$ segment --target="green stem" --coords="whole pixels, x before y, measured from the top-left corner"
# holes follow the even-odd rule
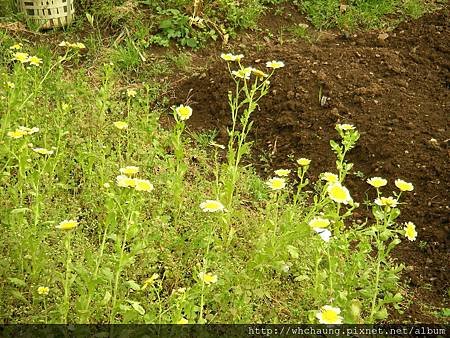
[[[114,285],[112,301],[112,306],[110,314],[109,322],[110,324],[114,322],[115,310],[117,299],[117,295],[119,283],[119,278],[122,271],[123,259],[126,244],[129,227],[131,222],[132,214],[132,209],[131,209],[127,220],[122,243],[120,253],[118,265],[116,272],[114,281]],[[130,203],[131,206],[134,203]]]
[[[69,304],[70,292],[69,283],[70,285],[71,265],[71,258],[72,254],[71,245],[71,237],[72,235],[70,230],[69,232],[66,236],[65,241],[65,247],[67,252],[66,263],[66,270],[64,288],[64,311],[65,311],[63,315],[62,321],[65,325],[67,322],[67,317],[70,305]]]
[[[92,278],[95,282],[96,281],[98,276],[98,271],[101,264],[105,246],[106,242],[107,234],[109,228],[106,225],[103,235],[102,242],[100,247],[100,251],[98,259],[96,261],[96,265],[94,273]],[[82,310],[83,316],[81,319],[81,323],[84,323],[88,324],[88,320],[89,316],[88,314],[90,303],[92,299],[92,290],[88,290],[88,296],[85,308]]]
[[[380,253],[378,253],[377,258],[377,265],[376,270],[375,283],[372,301],[371,307],[371,311],[369,321],[369,323],[373,323],[373,317],[375,313],[376,303],[376,302],[378,295],[378,289],[380,272],[380,268],[381,260]]]
[[[328,242],[327,245],[327,252],[329,268],[329,277],[330,291],[329,291],[331,295],[330,294],[330,298],[332,298],[333,290],[333,271],[331,262],[330,247]]]
[[[50,67],[44,76],[41,80],[36,87],[35,91],[34,91],[27,96],[17,110],[19,111],[22,110],[25,105],[37,92],[37,91],[42,85],[45,81],[52,70],[58,65],[65,61],[68,54],[68,52],[66,52],[66,53],[63,57]]]

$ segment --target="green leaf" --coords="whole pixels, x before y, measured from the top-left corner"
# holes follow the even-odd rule
[[[400,209],[396,208],[392,208],[391,211],[390,216],[390,220],[392,221],[396,219],[400,214]]]
[[[26,303],[28,303],[28,300],[24,297],[22,293],[16,290],[11,290],[11,292],[10,292],[12,296],[13,297],[18,300],[22,301]]]
[[[393,298],[393,301],[396,302],[401,302],[403,299],[402,295],[400,293],[396,293]]]
[[[287,249],[289,254],[295,259],[298,259],[299,257],[298,249],[295,247],[291,245],[287,245]]]
[[[135,301],[127,300],[131,305],[135,311],[137,311],[140,315],[144,315],[145,313],[145,309],[141,306],[139,302]]]
[[[194,48],[196,48],[198,45],[197,41],[195,40],[197,39],[191,38],[186,38],[188,39],[184,39],[185,44],[189,47]]]
[[[25,281],[22,280],[17,278],[12,277],[8,277],[9,282],[15,285],[16,286],[23,287],[27,286],[26,285]]]
[[[450,308],[443,308],[441,312],[441,316],[444,317],[450,317]]]
[[[342,150],[339,144],[333,140],[330,140],[330,145],[334,152],[335,151],[337,153],[341,153],[342,151]]]
[[[103,299],[101,302],[102,305],[104,305],[108,304],[112,297],[111,293],[108,291],[106,291]]]
[[[13,210],[12,209],[11,214],[17,214],[24,213],[29,211],[31,212],[32,210],[28,208],[18,208]]]
[[[378,206],[373,206],[372,208],[372,212],[376,219],[381,220],[384,218],[384,213],[380,207]]]
[[[160,23],[159,28],[164,30],[169,28],[173,27],[173,25],[172,20],[168,19],[166,20],[162,20]]]
[[[386,308],[384,306],[383,308],[377,311],[374,316],[377,319],[382,320],[387,318],[388,317],[388,313]]]
[[[136,291],[140,290],[140,285],[133,280],[128,280],[126,283],[127,286],[132,289]]]

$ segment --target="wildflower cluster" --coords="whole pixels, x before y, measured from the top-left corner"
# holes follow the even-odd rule
[[[10,50],[13,51],[12,58],[13,61],[17,61],[23,64],[27,63],[33,66],[38,66],[42,63],[42,59],[37,56],[30,56],[28,53],[19,51],[22,49],[23,45],[21,43],[17,43],[10,47]]]
[[[18,139],[28,135],[31,135],[35,133],[39,132],[39,128],[36,127],[30,128],[22,126],[18,126],[20,127],[13,131],[9,131],[7,134],[7,136],[14,139]]]
[[[396,208],[399,204],[400,195],[404,192],[409,192],[414,190],[413,184],[400,179],[395,179],[395,186],[401,191],[397,194],[394,193],[394,196],[390,196],[386,197],[381,195],[380,188],[386,186],[388,182],[386,179],[379,177],[373,177],[368,179],[367,178],[367,183],[376,188],[378,197],[374,201],[375,206],[373,210],[374,215],[378,219],[384,219],[390,216],[399,214]],[[403,228],[403,232],[407,239],[411,241],[415,240],[417,236],[417,232],[415,226],[412,222],[407,222]]]
[[[128,166],[120,169],[121,175],[116,176],[116,182],[119,187],[129,188],[133,188],[138,191],[151,192],[154,188],[153,184],[149,180],[136,178],[134,176],[139,172],[139,168],[135,166]]]
[[[240,62],[244,56],[241,54],[236,55],[229,53],[222,53],[221,56],[222,59],[229,62],[238,62],[240,69],[231,71],[231,74],[235,77],[239,79],[249,80],[252,74],[257,78],[262,80],[270,75],[258,69],[251,67],[243,67]],[[282,61],[269,61],[266,63],[266,67],[274,70],[285,66]],[[271,82],[267,81],[266,83],[268,84]]]

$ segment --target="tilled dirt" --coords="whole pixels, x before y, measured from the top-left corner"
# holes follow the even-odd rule
[[[269,176],[268,170],[294,167],[294,162],[288,158],[308,157],[312,160],[309,174],[311,179],[317,179],[319,173],[333,169],[335,160],[328,141],[339,138],[334,129],[335,123],[353,123],[361,133],[358,145],[349,155],[349,160],[355,163],[354,174],[349,176],[346,183],[355,199],[361,201],[374,198],[373,192],[365,181],[366,177],[381,176],[389,179],[389,185],[384,191],[387,196],[395,189],[394,180],[400,178],[414,183],[415,192],[403,195],[407,204],[401,206],[400,222],[413,221],[419,230],[416,242],[403,241],[395,251],[395,257],[406,265],[402,280],[408,288],[408,302],[403,314],[392,311],[390,320],[398,322],[432,322],[447,321],[432,313],[449,307],[449,277],[448,273],[449,251],[449,174],[450,50],[450,17],[448,8],[404,24],[385,35],[375,32],[353,34],[325,33],[319,42],[312,44],[302,40],[282,44],[267,40],[257,50],[250,39],[234,51],[246,54],[243,64],[264,68],[266,60],[282,60],[287,65],[274,75],[270,92],[260,103],[259,108],[252,116],[254,127],[250,137],[254,141],[252,162],[263,175]],[[194,113],[189,121],[190,130],[218,129],[218,142],[226,142],[226,129],[230,122],[227,93],[232,87],[226,64],[218,58],[204,72],[197,74],[178,84],[174,91],[179,104],[189,96]],[[319,91],[329,99],[319,103]]]

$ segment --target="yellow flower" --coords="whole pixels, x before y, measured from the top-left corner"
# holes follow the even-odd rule
[[[377,198],[374,203],[380,206],[392,207],[393,208],[397,206],[398,201],[394,198],[392,196],[388,197],[383,197]]]
[[[276,69],[284,67],[286,65],[281,61],[269,61],[266,63],[266,67],[274,69]]]
[[[153,285],[155,281],[159,278],[159,275],[157,273],[153,273],[153,275],[149,278],[145,280],[141,289],[142,290],[144,290],[149,286]]]
[[[386,185],[387,184],[387,180],[380,177],[372,177],[374,178],[367,179],[367,183],[376,188],[382,187]]]
[[[134,180],[135,184],[135,190],[139,191],[143,191],[148,192],[152,191],[154,188],[153,184],[149,181],[144,179],[136,179]]]
[[[319,323],[324,324],[342,324],[343,317],[339,316],[339,315],[341,311],[338,307],[334,307],[327,305],[326,305],[322,307],[320,311],[316,313],[316,317],[319,321]]]
[[[236,71],[232,71],[232,75],[233,75],[238,78],[247,79],[247,80],[250,79],[250,76],[252,72],[252,68],[250,67],[246,67],[248,68],[242,68]]]
[[[9,82],[8,80],[7,85],[8,87],[12,89],[14,89],[15,88],[15,84],[13,82]]]
[[[337,124],[337,128],[342,130],[345,131],[353,130],[356,128],[351,124]]]
[[[44,148],[32,148],[33,151],[42,155],[51,155],[55,152],[53,150],[49,150]]]
[[[311,162],[311,160],[305,158],[301,158],[297,160],[297,163],[301,166],[308,166]]]
[[[27,135],[27,132],[17,129],[18,130],[8,132],[7,135],[9,137],[16,139],[22,138],[23,136]]]
[[[133,98],[137,95],[137,91],[133,89],[127,89],[127,92],[126,90],[127,97],[133,97]]]
[[[25,63],[29,61],[29,54],[27,53],[21,52],[17,52],[13,54],[13,60],[16,60],[22,63]]]
[[[352,199],[349,192],[347,188],[341,185],[341,184],[337,182],[330,185],[329,185],[327,190],[329,195],[332,200],[338,203],[349,204],[352,200]]]
[[[56,226],[57,229],[66,230],[71,230],[77,227],[78,225],[78,221],[76,220],[65,220],[60,223],[60,224]]]
[[[396,179],[398,180],[395,180],[395,184],[398,189],[403,192],[406,191],[413,191],[414,187],[412,183],[407,182],[400,179]]]
[[[220,57],[226,61],[239,61],[245,56],[241,54],[237,55],[234,55],[230,53],[224,54],[223,52]]]
[[[186,318],[182,317],[176,324],[188,324],[188,320]]]
[[[338,182],[339,179],[337,175],[329,172],[326,172],[321,175],[321,178],[330,183],[334,183]]]
[[[41,286],[39,287],[38,287],[37,291],[39,295],[48,295],[49,291],[49,287]]]
[[[116,182],[119,187],[126,187],[126,188],[135,186],[135,179],[129,177],[125,175],[120,175],[116,177]]]
[[[175,109],[175,110],[177,114],[180,118],[182,120],[187,120],[191,117],[192,113],[192,108],[188,106],[180,105],[180,106]]]
[[[125,122],[121,121],[117,121],[112,124],[116,127],[116,128],[121,130],[126,129],[128,128],[128,124]]]
[[[21,43],[17,43],[19,44],[15,44],[8,48],[11,50],[20,50],[23,46],[23,44]]]
[[[329,226],[330,222],[328,219],[323,218],[319,217],[315,217],[308,223],[310,227],[315,228],[325,228]]]
[[[137,174],[139,171],[139,167],[135,166],[126,166],[128,167],[120,168],[120,170],[119,170],[121,174],[128,175],[130,176],[131,175]]]
[[[273,190],[280,190],[286,187],[286,180],[283,178],[278,177],[274,177],[270,179],[269,179],[267,183],[266,184]]]
[[[405,236],[411,241],[415,241],[417,237],[417,233],[416,229],[415,224],[411,222],[408,222],[404,225],[406,226],[402,229],[405,231]]]
[[[274,171],[277,176],[284,177],[288,176],[290,174],[291,170],[285,169],[279,169]]]
[[[200,208],[201,208],[203,212],[215,212],[219,211],[221,212],[225,210],[224,207],[224,206],[220,201],[216,200],[206,200],[200,204]]]
[[[42,59],[36,56],[31,56],[33,57],[29,57],[28,60],[30,64],[31,65],[35,66],[39,66],[42,62]]]
[[[212,275],[211,273],[207,273],[201,272],[198,275],[199,279],[203,281],[206,284],[216,283],[218,279],[217,275]]]

